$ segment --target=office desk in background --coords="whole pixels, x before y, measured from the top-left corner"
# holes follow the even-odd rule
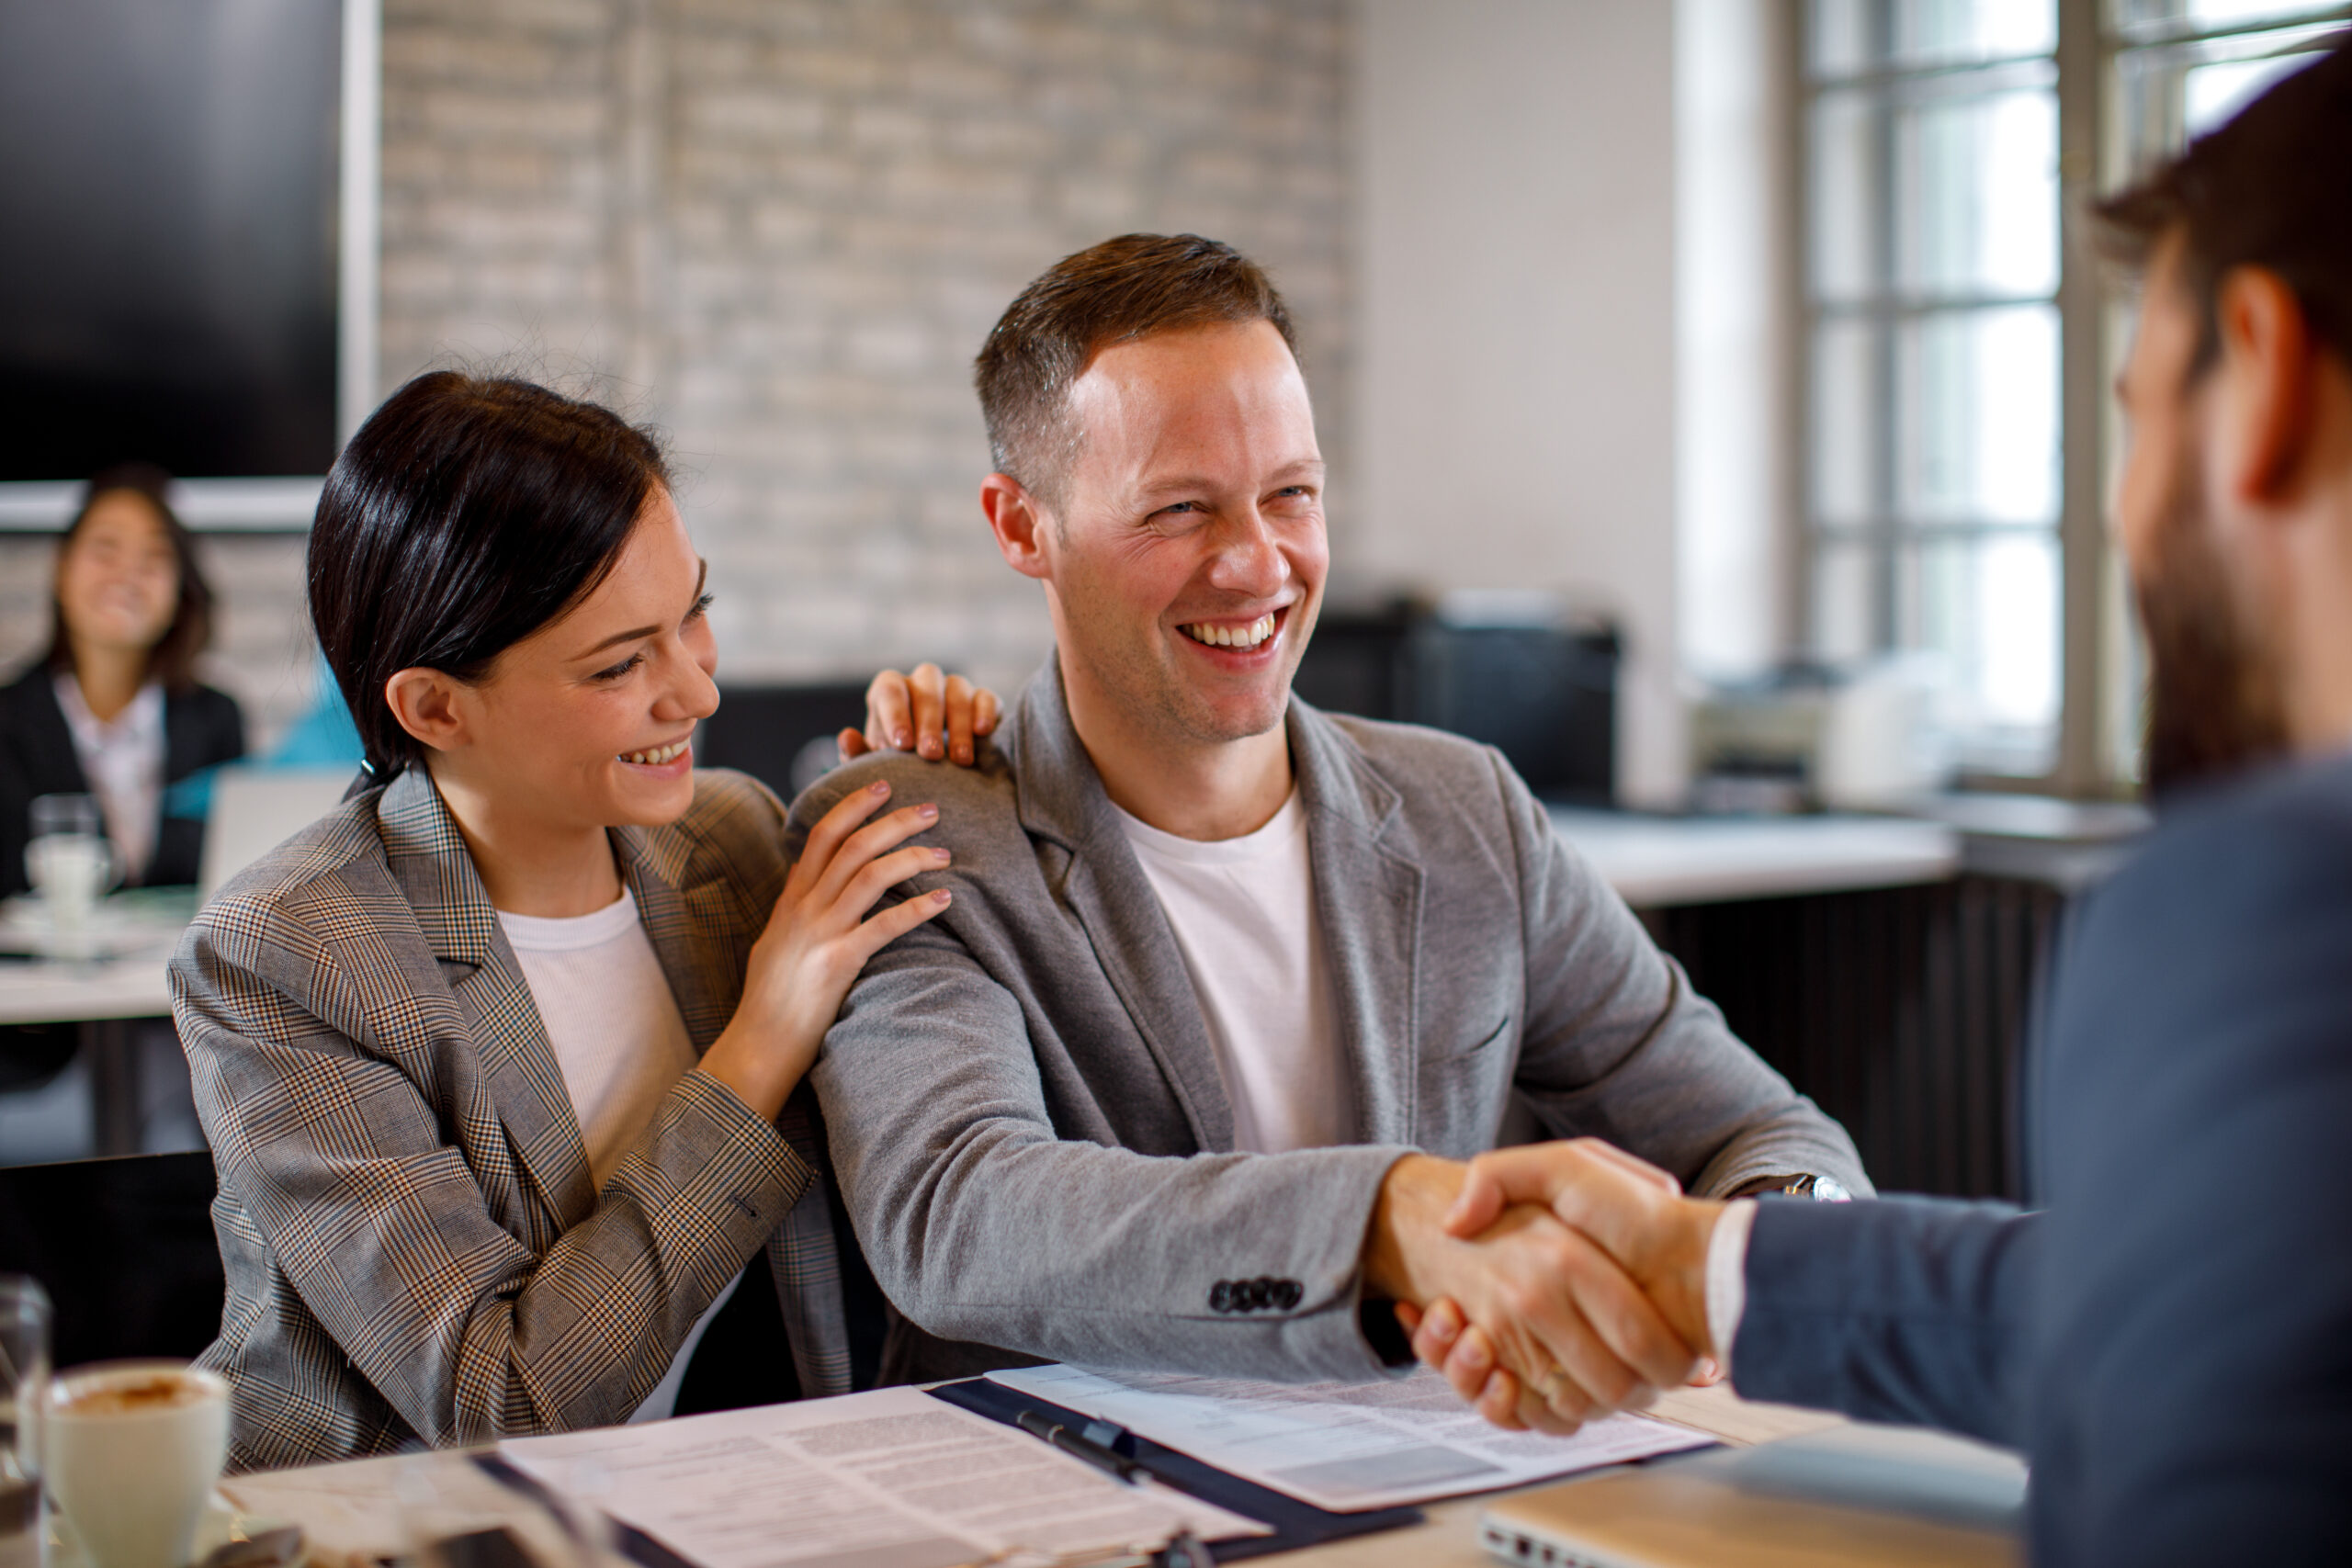
[[[193,911],[193,897],[178,897],[174,890],[143,890],[106,901],[116,917],[109,922],[110,957],[74,961],[25,957],[17,953],[0,961],[0,1025],[74,1025],[78,1035],[78,1054],[86,1069],[90,1154],[104,1156],[138,1152],[143,1099],[140,1052],[133,1027],[136,1021],[167,1017],[171,1010],[165,964]],[[21,911],[21,901],[11,901],[10,914]]]
[[[1928,884],[1948,880],[1962,869],[1962,834],[1945,823],[1889,817],[1836,816],[1681,818],[1555,807],[1550,812],[1554,827],[1629,904],[1642,909]]]

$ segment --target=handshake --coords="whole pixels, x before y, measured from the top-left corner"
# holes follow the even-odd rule
[[[1456,1392],[1496,1426],[1565,1433],[1597,1416],[1645,1404],[1663,1388],[1719,1376],[1704,1358],[1719,1362],[1728,1348],[1710,1343],[1704,1287],[1708,1245],[1724,1203],[1684,1198],[1674,1177],[1599,1140],[1589,1138],[1498,1150],[1464,1164],[1410,1155],[1391,1168],[1380,1190],[1365,1253],[1367,1290],[1392,1301],[1418,1357],[1444,1374]]]

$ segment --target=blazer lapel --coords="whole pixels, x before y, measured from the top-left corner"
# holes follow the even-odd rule
[[[1055,654],[1028,683],[1015,716],[1012,739],[1021,780],[1020,812],[1025,829],[1059,844],[1070,856],[1063,889],[1119,999],[1166,1078],[1199,1149],[1228,1153],[1233,1147],[1233,1112],[1192,981],[1157,895],[1136,860],[1089,756],[1070,723]]]
[[[1287,717],[1293,761],[1306,814],[1315,896],[1329,954],[1344,1046],[1356,1076],[1358,1136],[1365,1142],[1396,1144],[1416,1142],[1418,1070],[1417,1009],[1423,868],[1408,846],[1387,841],[1400,799],[1395,789],[1370,768],[1346,735],[1319,712],[1294,697]]]
[[[576,1116],[537,1006],[453,819],[424,768],[410,768],[389,784],[378,810],[390,864],[446,975],[473,1037],[479,1059],[515,1160],[560,1231],[594,1211],[595,1191]]]
[[[744,925],[747,917],[764,923],[769,912],[764,905],[751,909],[717,877],[694,880],[686,838],[672,831],[620,828],[612,830],[616,857],[697,1055],[706,1053],[732,1018],[742,996],[744,958],[760,932]],[[791,1098],[775,1122],[779,1132],[813,1170],[828,1171],[831,1163],[812,1093],[805,1088]]]

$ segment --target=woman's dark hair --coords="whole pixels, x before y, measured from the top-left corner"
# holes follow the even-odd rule
[[[185,693],[196,685],[196,661],[210,642],[212,594],[198,565],[192,538],[165,499],[172,476],[152,464],[128,463],[103,469],[86,483],[80,508],[60,539],[60,566],[101,498],[125,491],[143,498],[158,519],[175,555],[179,591],[173,618],[149,652],[148,675],[174,694]],[[72,669],[73,652],[62,605],[52,590],[52,632],[45,662],[53,670]]]
[[[651,491],[671,482],[657,439],[608,410],[522,380],[438,371],[417,377],[397,390],[356,433],[330,469],[310,537],[307,564],[310,607],[316,636],[362,739],[368,770],[380,783],[423,757],[424,748],[400,725],[382,695],[389,677],[405,668],[432,668],[466,682],[481,679],[500,654],[560,616],[595,589],[611,570]]]

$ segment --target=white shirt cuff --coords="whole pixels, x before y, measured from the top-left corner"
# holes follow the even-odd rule
[[[1707,1331],[1712,1341],[1713,1359],[1727,1376],[1730,1371],[1730,1355],[1746,1308],[1745,1262],[1757,1204],[1751,1198],[1727,1203],[1711,1233],[1704,1265],[1704,1300]]]

